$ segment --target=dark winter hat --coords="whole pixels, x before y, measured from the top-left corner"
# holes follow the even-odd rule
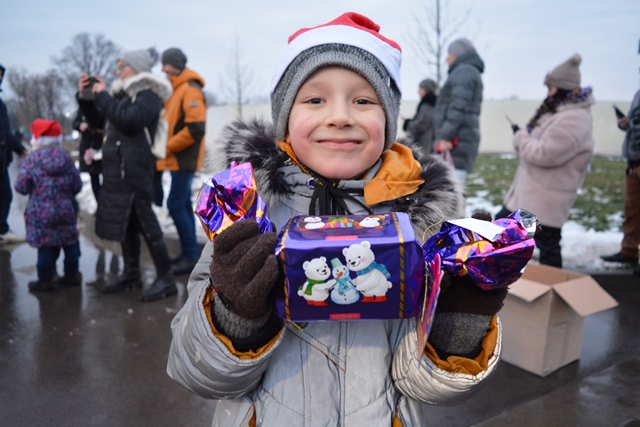
[[[147,49],[134,50],[122,52],[117,59],[126,63],[132,67],[137,73],[142,72],[150,72],[153,66],[157,63],[159,55],[155,48],[152,47]]]
[[[363,76],[373,87],[380,101],[386,118],[385,149],[391,146],[396,138],[401,93],[400,78],[401,50],[399,45],[379,34],[379,26],[365,16],[351,12],[342,15],[329,23],[311,28],[303,28],[292,35],[289,39],[289,44],[280,58],[271,85],[271,101],[272,117],[276,130],[276,138],[283,141],[286,137],[289,115],[298,91],[311,74],[321,68],[329,66],[341,66],[354,71]]]
[[[573,90],[581,88],[581,76],[579,68],[582,59],[580,54],[576,53],[573,56],[553,69],[545,78],[544,83],[545,85],[567,90]]]
[[[455,40],[449,45],[448,49],[448,53],[449,53],[457,57],[459,57],[468,52],[475,51],[475,47],[473,45],[471,41],[466,38],[460,38]]]
[[[187,62],[187,58],[185,54],[178,48],[173,47],[166,50],[162,53],[161,61],[163,65],[168,64],[180,70],[184,70]]]
[[[419,87],[420,88],[429,93],[435,94],[437,86],[435,81],[431,79],[424,79],[424,80],[420,82]]]

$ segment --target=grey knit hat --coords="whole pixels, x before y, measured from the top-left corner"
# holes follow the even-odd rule
[[[475,51],[475,47],[473,45],[471,41],[466,38],[459,38],[450,43],[448,49],[448,53],[449,53],[457,57],[459,57],[468,52]]]
[[[272,118],[276,129],[276,139],[282,140],[286,139],[289,116],[296,96],[300,88],[313,73],[321,68],[329,66],[339,66],[352,70],[365,78],[374,89],[379,99],[385,115],[385,149],[389,148],[396,140],[397,126],[401,96],[400,75],[401,49],[396,43],[378,34],[379,26],[364,16],[351,12],[342,15],[330,23],[317,27],[300,30],[290,37],[288,46],[280,60],[272,82],[271,97]]]
[[[581,76],[579,68],[582,59],[580,54],[576,53],[568,59],[556,67],[545,77],[544,84],[550,86],[566,90],[573,90],[581,88]]]
[[[142,72],[150,72],[153,67],[158,61],[159,55],[155,48],[152,47],[147,49],[134,50],[122,52],[117,59],[126,63],[132,67],[137,73]]]
[[[173,47],[166,50],[162,53],[161,61],[163,65],[168,64],[180,70],[184,70],[187,62],[187,58],[185,54],[178,48]]]
[[[420,88],[425,91],[430,93],[435,94],[436,92],[437,85],[435,81],[431,79],[425,79],[420,82],[419,87]]]

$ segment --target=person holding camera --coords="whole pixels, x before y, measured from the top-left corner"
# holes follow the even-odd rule
[[[581,56],[576,53],[546,75],[544,82],[548,90],[547,96],[524,130],[513,124],[514,133],[513,146],[519,157],[519,163],[512,184],[505,197],[502,210],[496,215],[496,219],[503,218],[520,207],[535,214],[540,222],[542,230],[533,237],[540,252],[539,263],[562,268],[561,245],[561,227],[566,221],[577,197],[577,192],[583,182],[594,148],[591,108],[594,102],[591,87],[582,88],[580,70]]]
[[[157,61],[159,56],[156,49],[129,50],[119,55],[117,62],[117,79],[108,93],[103,78],[96,77],[97,82],[91,85],[89,76],[84,74],[79,78],[79,92],[90,86],[94,100],[78,99],[79,105],[90,126],[99,127],[98,118],[101,114],[106,120],[106,133],[103,145],[103,183],[99,195],[95,231],[100,238],[121,242],[125,270],[117,279],[106,284],[102,291],[105,295],[143,286],[139,262],[141,247],[140,234],[144,237],[156,269],[157,277],[151,286],[142,292],[141,298],[142,302],[160,299],[177,293],[175,279],[171,271],[170,257],[158,220],[152,208],[152,190],[156,159],[152,152],[146,133],[154,135],[164,103],[171,95],[172,89],[168,81],[151,73],[151,69]]]

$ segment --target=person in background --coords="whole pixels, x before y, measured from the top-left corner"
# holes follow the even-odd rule
[[[169,253],[157,218],[151,206],[152,202],[151,195],[155,170],[155,157],[151,151],[147,133],[154,136],[164,102],[170,97],[172,90],[168,81],[151,73],[152,68],[158,59],[158,53],[152,48],[126,51],[120,54],[117,60],[117,74],[119,79],[114,82],[109,93],[102,78],[96,76],[97,82],[90,87],[95,99],[89,100],[78,98],[79,105],[90,126],[98,128],[97,117],[102,116],[106,121],[106,137],[103,144],[103,184],[100,191],[96,215],[95,232],[101,238],[121,242],[124,267],[122,274],[105,285],[101,293],[108,294],[143,287],[140,265],[141,234],[145,241],[154,263],[157,275],[151,286],[143,290],[140,298],[144,302],[161,299],[177,293],[177,287],[171,269]],[[90,84],[89,75],[82,74],[79,81],[79,94]]]
[[[425,151],[425,153],[433,153],[433,148],[434,136],[433,119],[434,107],[437,100],[437,85],[435,81],[431,79],[425,79],[420,82],[418,90],[420,99],[415,116],[411,119],[405,119],[403,126],[403,130],[417,142]]]
[[[416,319],[310,322],[300,326],[279,320],[269,301],[269,294],[280,274],[274,251],[277,242],[276,233],[260,233],[257,222],[243,219],[228,228],[207,244],[190,277],[188,301],[171,322],[173,337],[166,371],[177,383],[206,398],[219,399],[212,426],[264,425],[279,426],[323,425],[328,426],[428,425],[425,404],[453,404],[467,401],[496,368],[500,355],[500,327],[496,315],[508,290],[484,291],[471,281],[453,276],[442,288],[427,348],[417,349]],[[258,120],[235,122],[222,131],[225,138],[214,158],[227,169],[231,161],[253,164],[259,194],[266,200],[270,220],[278,227],[295,215],[370,214],[407,211],[418,234],[426,238],[436,233],[442,218],[458,218],[465,214],[461,185],[449,167],[437,157],[427,155],[410,140],[403,144],[395,142],[401,96],[400,83],[400,45],[378,33],[379,25],[358,13],[347,13],[324,25],[296,31],[277,65],[270,91],[273,126]]]
[[[580,68],[582,57],[576,53],[545,76],[544,83],[548,89],[547,96],[524,129],[514,128],[513,146],[519,157],[519,163],[512,183],[504,199],[502,210],[496,215],[496,219],[503,218],[520,207],[536,215],[541,225],[541,231],[534,236],[536,245],[540,252],[539,263],[562,268],[561,244],[561,227],[566,221],[577,197],[577,192],[584,180],[594,149],[591,107],[594,103],[591,87],[582,88]]]
[[[171,185],[167,199],[167,207],[176,227],[180,241],[181,254],[172,261],[172,270],[175,275],[190,273],[199,258],[200,250],[196,237],[196,224],[191,197],[193,179],[196,171],[200,170],[204,153],[204,141],[206,117],[206,105],[203,93],[204,79],[195,71],[187,67],[187,57],[179,48],[169,48],[161,55],[162,67],[173,87],[173,94],[165,103],[165,115],[169,128],[166,158],[156,161],[156,168],[160,176],[163,171],[171,171]],[[154,192],[162,194],[162,186],[156,184]]]
[[[484,70],[484,63],[476,51],[471,41],[465,38],[460,38],[453,41],[448,47],[448,55],[446,59],[449,69],[448,76],[438,95],[433,118],[435,130],[435,152],[440,153],[450,151],[456,174],[464,184],[467,174],[473,172],[476,157],[479,149],[480,139],[480,132],[479,119],[483,94],[483,85],[481,75]]]
[[[601,257],[605,261],[634,265],[638,265],[640,238],[640,89],[634,95],[628,114],[617,118],[619,128],[626,132],[622,147],[622,153],[627,161],[624,198],[624,220],[622,224],[623,237],[619,253]],[[640,266],[633,271],[635,275],[640,276]]]
[[[24,242],[26,238],[15,235],[10,229],[7,221],[13,196],[11,186],[8,168],[13,159],[13,152],[23,157],[28,156],[29,152],[15,136],[10,129],[9,120],[6,106],[0,98],[0,245],[14,243]],[[5,71],[4,67],[0,64],[0,92]]]
[[[80,248],[75,197],[83,187],[79,173],[66,150],[62,146],[62,131],[59,123],[53,120],[36,119],[31,126],[33,154],[21,163],[15,185],[16,192],[30,196],[24,215],[26,227],[27,241],[31,246],[38,249],[37,268],[38,279],[28,283],[29,291],[51,291],[57,286],[79,286],[82,282],[79,267]],[[64,276],[57,278],[56,262],[62,249],[64,253]]]
[[[101,116],[97,121],[100,127],[94,128],[90,126],[80,110],[78,110],[72,126],[81,133],[81,138],[79,148],[79,171],[89,173],[92,191],[97,202],[101,185],[102,161],[102,146],[104,134],[104,120]]]

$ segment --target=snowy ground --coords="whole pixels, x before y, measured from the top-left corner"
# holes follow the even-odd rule
[[[586,230],[576,223],[569,221],[562,227],[562,253],[564,268],[571,270],[577,270],[591,272],[620,269],[620,265],[602,262],[600,255],[608,255],[618,252],[622,236],[621,231],[597,232]],[[89,212],[95,212],[96,204],[91,188],[88,174],[82,173],[84,185],[82,191],[77,197],[82,209]],[[165,204],[162,208],[153,206],[162,228],[166,236],[177,238],[176,230]],[[484,209],[495,215],[501,207],[490,205],[478,198],[468,198],[468,214],[478,209]],[[192,188],[194,201],[202,184],[208,180],[210,176],[196,174]],[[196,228],[198,240],[202,243],[206,242],[207,238],[197,220]],[[163,181],[165,192],[165,202],[169,190],[170,180],[169,172],[164,174]],[[534,256],[534,261],[537,256],[537,250]]]

